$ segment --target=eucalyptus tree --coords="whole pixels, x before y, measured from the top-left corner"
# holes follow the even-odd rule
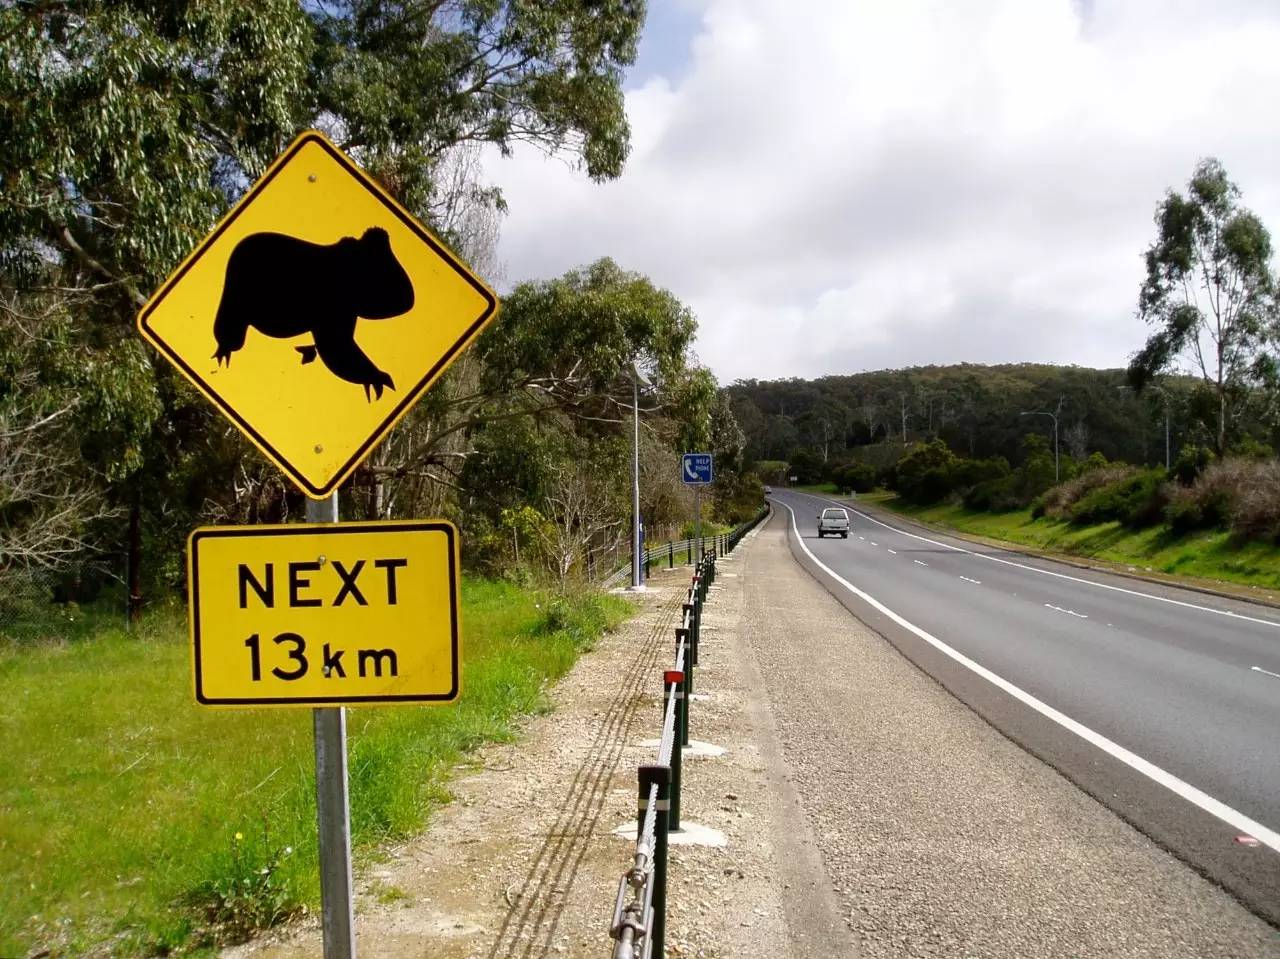
[[[452,228],[457,151],[486,142],[506,151],[523,142],[575,159],[597,180],[620,174],[630,136],[623,108],[622,71],[634,58],[645,9],[641,0],[526,2],[519,0],[200,0],[82,0],[72,3],[0,3],[0,282],[22,301],[59,297],[70,331],[44,363],[84,367],[93,372],[95,391],[69,391],[67,398],[86,449],[101,454],[86,461],[132,509],[135,531],[144,508],[154,516],[201,509],[215,484],[229,490],[246,450],[169,371],[154,365],[131,328],[136,309],[299,130],[320,125],[417,214]],[[471,178],[464,183],[470,202],[498,208],[501,195]]]
[[[1212,398],[1210,429],[1217,453],[1226,451],[1237,411],[1248,399],[1251,387],[1274,385],[1276,369],[1277,315],[1276,288],[1271,268],[1271,236],[1259,218],[1240,204],[1240,192],[1217,159],[1205,159],[1196,166],[1185,195],[1170,190],[1156,212],[1157,238],[1146,252],[1146,276],[1139,295],[1139,315],[1156,329],[1129,364],[1130,383],[1140,391],[1162,372],[1189,368]]]

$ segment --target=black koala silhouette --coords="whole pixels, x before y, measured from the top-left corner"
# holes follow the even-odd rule
[[[415,299],[412,283],[391,249],[388,233],[380,228],[369,228],[360,238],[346,237],[331,245],[316,244],[278,233],[255,233],[238,242],[228,261],[225,282],[213,329],[217,347],[214,357],[220,366],[244,345],[249,326],[273,338],[291,338],[311,331],[315,344],[297,347],[305,365],[319,356],[329,371],[343,380],[363,386],[368,401],[371,387],[379,400],[385,387],[396,389],[390,375],[378,368],[354,341],[357,319],[376,320],[399,316],[411,309]]]

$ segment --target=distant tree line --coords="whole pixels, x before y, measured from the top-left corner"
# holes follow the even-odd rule
[[[1125,369],[1101,370],[1033,364],[983,366],[962,364],[777,381],[739,380],[727,388],[730,404],[745,435],[748,461],[785,461],[812,479],[831,463],[855,459],[881,465],[914,443],[941,439],[958,454],[977,459],[1000,456],[1016,464],[1023,458],[1022,439],[1031,430],[1053,441],[1053,419],[1023,413],[1051,413],[1057,416],[1060,452],[1082,459],[1097,450],[1108,459],[1143,464],[1165,463],[1166,427],[1172,456],[1186,444],[1214,446],[1218,404],[1192,377],[1166,375],[1140,393],[1134,390]],[[1242,395],[1227,445],[1250,442],[1274,446],[1280,439],[1270,392],[1259,387]]]

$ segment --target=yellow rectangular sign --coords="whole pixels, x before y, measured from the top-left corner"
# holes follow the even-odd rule
[[[424,521],[200,528],[191,535],[187,554],[195,697],[199,703],[212,706],[326,705],[369,703],[440,703],[455,700],[460,691],[460,649],[457,529],[445,520]]]

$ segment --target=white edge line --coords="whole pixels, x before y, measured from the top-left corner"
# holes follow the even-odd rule
[[[1257,666],[1251,666],[1251,670],[1266,674],[1280,679],[1280,674]]]
[[[1275,851],[1280,853],[1280,834],[1246,816],[1057,710],[918,627],[845,579],[817,558],[808,548],[800,536],[792,507],[784,503],[790,512],[796,541],[812,561],[845,588],[902,627],[916,635],[958,663],[1061,726],[1221,821],[1252,836]]]
[[[889,525],[853,507],[846,507],[856,514],[869,521],[902,535],[953,551],[964,553],[981,559],[1099,588],[1232,618],[1280,629],[1280,622],[1263,619],[1152,594],[1043,569],[1025,564],[980,553],[927,538]]]

